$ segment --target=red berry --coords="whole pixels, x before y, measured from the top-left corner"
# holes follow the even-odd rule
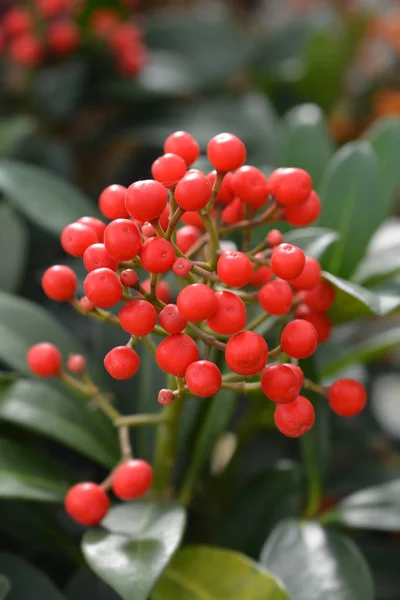
[[[307,321],[299,319],[296,319],[287,324],[282,331],[281,340],[282,351],[291,357],[300,359],[309,357],[316,351],[318,342],[317,333],[313,325]]]
[[[213,331],[222,334],[235,334],[242,330],[246,324],[246,309],[242,300],[234,293],[227,291],[221,291],[214,293],[217,300],[217,309],[211,317],[207,319],[207,326]]]
[[[320,280],[321,276],[321,267],[318,261],[312,257],[306,256],[304,268],[301,274],[296,278],[289,281],[290,284],[297,289],[310,289],[314,287]]]
[[[131,217],[140,221],[151,221],[160,217],[166,207],[168,198],[167,192],[164,186],[157,181],[151,180],[142,180],[134,183],[127,189],[125,203],[126,209]]]
[[[117,219],[121,219],[129,217],[129,214],[126,209],[125,204],[125,197],[128,190],[123,186],[115,184],[104,189],[99,198],[99,208],[104,216],[111,220]]]
[[[286,206],[296,206],[304,203],[308,198],[312,190],[312,180],[309,174],[304,170],[297,168],[279,168],[270,175],[269,181],[269,185],[272,193],[275,197],[279,204]]]
[[[79,303],[81,308],[85,313],[88,312],[92,311],[95,308],[92,302],[85,296],[84,296],[80,299]]]
[[[175,187],[179,180],[185,175],[187,168],[185,161],[181,157],[176,154],[168,153],[160,157],[153,163],[151,171],[154,179],[164,185],[165,187],[170,188]]]
[[[241,140],[232,134],[228,133],[221,133],[211,139],[207,147],[207,155],[210,162],[215,169],[222,172],[233,171],[237,169],[243,165],[246,159],[246,150],[245,146]]]
[[[69,254],[76,257],[82,258],[86,249],[98,241],[96,232],[90,227],[81,223],[76,222],[66,226],[61,235],[61,244],[64,250]]]
[[[55,265],[46,270],[42,278],[42,287],[46,295],[51,299],[55,301],[69,301],[75,294],[77,286],[77,277],[72,269],[63,265]]]
[[[132,77],[138,74],[145,65],[148,57],[147,50],[144,45],[139,42],[135,42],[132,47],[128,48],[117,53],[117,67],[120,74],[124,77]]]
[[[128,269],[123,271],[120,273],[120,280],[123,286],[130,287],[134,287],[137,285],[138,281],[138,277],[137,273],[133,270],[132,269]]]
[[[185,277],[190,271],[192,267],[192,264],[190,260],[180,257],[178,257],[174,262],[172,266],[172,270],[174,274],[180,277]]]
[[[253,266],[249,258],[244,253],[237,251],[226,251],[220,255],[217,265],[217,272],[222,282],[231,287],[241,287],[247,284],[251,279],[253,272]]]
[[[326,281],[319,281],[316,286],[311,289],[301,293],[301,301],[305,304],[314,309],[323,312],[329,310],[333,304],[335,300],[335,288],[331,284]]]
[[[236,373],[243,375],[254,375],[260,372],[266,365],[268,357],[268,347],[264,338],[260,335],[254,332],[248,331],[244,331],[233,336],[228,340],[225,354],[226,362],[230,369]]]
[[[172,391],[168,389],[162,389],[159,391],[158,398],[158,402],[163,405],[170,405],[174,399],[174,395]]]
[[[111,258],[109,254],[106,249],[105,245],[101,243],[97,243],[88,247],[85,251],[83,258],[83,262],[86,269],[89,272],[99,268],[107,268],[116,271],[118,268],[119,263]]]
[[[322,343],[326,341],[330,338],[333,326],[332,322],[326,314],[322,312],[317,311],[304,304],[301,304],[296,308],[294,317],[297,319],[302,319],[307,321],[313,325],[317,333],[318,343]]]
[[[204,229],[204,225],[200,216],[197,212],[193,211],[188,211],[183,214],[182,219],[183,223],[187,225],[191,225],[198,228],[202,231]]]
[[[330,406],[333,411],[339,415],[345,417],[351,417],[359,414],[365,407],[367,400],[367,396],[365,388],[363,385],[356,381],[351,379],[339,379],[329,388],[328,397]]]
[[[120,346],[112,349],[104,358],[104,365],[109,374],[115,379],[120,380],[124,380],[133,376],[138,370],[140,366],[140,359],[138,354],[131,348],[127,346]]]
[[[113,491],[116,496],[122,500],[133,500],[142,496],[146,493],[152,484],[153,476],[153,472],[152,468],[146,461],[137,459],[131,459],[116,468],[113,477]]]
[[[175,251],[171,243],[162,238],[150,238],[144,243],[140,254],[140,258],[143,268],[152,273],[164,273],[170,270],[176,258]]]
[[[196,172],[192,173],[188,173],[177,183],[175,191],[175,198],[177,203],[183,210],[196,211],[203,209],[207,204],[211,197],[212,193],[212,188],[208,180],[204,174],[200,172]]]
[[[75,521],[86,526],[94,526],[100,523],[106,515],[110,507],[110,501],[105,491],[97,484],[89,482],[83,482],[73,486],[68,492],[65,499],[65,508],[70,517]]]
[[[171,153],[180,156],[185,162],[187,166],[192,164],[200,157],[200,148],[198,143],[192,135],[184,131],[178,131],[171,134],[166,140],[164,146],[164,152],[167,154]]]
[[[253,266],[253,270],[251,278],[249,283],[255,287],[260,287],[272,279],[273,275],[271,268],[266,265],[259,266],[256,262]],[[263,259],[264,257],[262,252],[256,254],[255,258]]]
[[[108,40],[114,31],[117,27],[120,21],[118,16],[112,9],[104,8],[103,9],[99,9],[93,12],[90,18],[89,25],[91,31],[99,37]]]
[[[218,304],[215,292],[205,284],[197,283],[189,285],[180,292],[177,299],[178,310],[182,317],[188,321],[195,322],[199,322],[210,318],[217,310]]]
[[[266,177],[260,170],[255,167],[246,165],[239,168],[232,176],[232,189],[235,195],[239,197],[244,202],[250,205],[255,210],[259,208],[265,204],[267,200],[269,192],[268,182]]]
[[[110,42],[111,49],[120,56],[132,50],[141,40],[141,32],[136,26],[128,22],[119,24],[114,30]]]
[[[68,356],[67,363],[67,369],[72,373],[76,374],[80,374],[84,372],[86,367],[86,362],[85,357],[79,354],[71,354]]]
[[[196,396],[203,398],[214,396],[220,390],[222,383],[222,378],[219,368],[213,363],[206,360],[201,360],[192,363],[185,372],[186,383],[190,392]]]
[[[118,277],[115,272],[107,268],[101,268],[92,271],[87,275],[84,281],[84,290],[87,297],[94,306],[100,308],[108,308],[113,306],[121,300],[122,294],[122,286]]]
[[[28,33],[31,31],[33,23],[32,22],[32,18],[29,12],[25,9],[21,7],[15,7],[11,8],[5,12],[2,21],[2,25],[5,32],[7,36],[14,37],[18,37]]]
[[[181,333],[186,326],[187,322],[179,313],[177,305],[173,304],[167,304],[161,311],[158,318],[160,324],[162,328],[170,334],[174,334]]]
[[[186,225],[176,231],[176,243],[179,249],[184,253],[188,252],[193,245],[198,241],[201,235],[201,231],[197,228],[190,225]]]
[[[284,208],[284,219],[290,224],[297,227],[302,227],[310,225],[318,219],[321,211],[321,202],[316,192],[312,191],[308,198],[303,204],[294,206],[288,206]]]
[[[119,316],[120,324],[123,329],[132,335],[139,337],[146,336],[152,332],[156,323],[157,315],[154,306],[147,301],[142,299],[135,299],[126,303],[120,311]]]
[[[145,222],[143,226],[141,227],[142,235],[146,238],[156,237],[157,236],[157,232],[156,231],[151,223]]]
[[[236,197],[231,203],[222,210],[221,214],[221,218],[223,222],[229,225],[236,224],[244,219],[244,208],[243,203],[240,199]]]
[[[44,378],[58,376],[61,370],[62,360],[60,352],[53,344],[44,342],[32,346],[27,353],[27,364],[31,371],[36,375]]]
[[[86,225],[95,231],[98,239],[96,240],[99,242],[103,242],[104,234],[107,225],[100,220],[94,217],[86,216],[86,217],[79,218],[77,222]]]
[[[293,245],[287,243],[283,243],[273,249],[271,257],[271,268],[275,275],[281,279],[286,280],[291,280],[301,275],[305,265],[305,255],[301,249]]]
[[[308,399],[302,396],[298,396],[294,401],[288,404],[278,404],[275,409],[274,418],[276,426],[281,433],[290,438],[297,438],[307,433],[312,427],[315,421],[315,414],[314,407]]]
[[[62,56],[72,53],[76,49],[79,44],[80,38],[79,31],[75,23],[69,20],[63,20],[61,21],[57,21],[49,25],[47,33],[47,41],[50,51],[57,55]]]
[[[272,315],[284,315],[288,313],[292,306],[293,296],[289,284],[284,281],[279,280],[275,280],[267,283],[263,286],[259,292],[258,297],[259,302],[264,311]]]
[[[160,368],[168,373],[177,377],[184,377],[187,368],[192,363],[199,360],[199,351],[197,346],[193,339],[185,334],[181,333],[179,334],[171,335],[164,339],[158,346],[156,352],[156,361]]]
[[[290,363],[283,363],[288,367],[295,373],[298,380],[299,391],[300,390],[301,390],[303,386],[304,380],[304,376],[303,372],[300,367],[294,364]]]
[[[38,10],[44,18],[50,19],[58,16],[68,11],[70,2],[67,0],[36,0],[35,4]]]
[[[104,243],[108,253],[114,259],[120,261],[127,261],[137,256],[142,246],[142,241],[139,229],[135,223],[128,219],[116,219],[107,226],[104,235]]]
[[[40,62],[42,58],[42,46],[40,41],[34,36],[30,34],[24,34],[11,41],[9,48],[9,52],[10,56],[14,62],[24,67],[32,68],[37,66]]]
[[[284,237],[282,233],[278,230],[277,229],[273,229],[267,234],[266,239],[268,243],[271,247],[277,246],[283,243],[284,239]]]
[[[287,366],[280,364],[274,364],[265,368],[262,374],[261,381],[261,386],[264,393],[271,401],[280,404],[285,404],[291,402],[297,398],[300,389],[298,378],[294,371]]]
[[[159,281],[156,287],[156,298],[165,304],[169,303],[171,299],[171,289],[166,281]],[[147,292],[150,292],[150,280],[148,279],[141,284],[143,289]]]
[[[220,186],[220,188],[216,198],[216,202],[226,205],[230,204],[234,200],[234,195],[232,187],[232,173],[225,173],[225,175]],[[215,183],[217,172],[214,170],[207,174],[207,179],[213,188]]]

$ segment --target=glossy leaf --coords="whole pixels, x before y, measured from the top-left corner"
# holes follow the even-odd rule
[[[349,496],[340,502],[333,512],[332,519],[345,526],[360,529],[366,529],[390,531],[400,531],[400,480],[397,480],[364,489]]]
[[[285,242],[293,244],[299,247],[308,255],[320,260],[327,249],[339,238],[339,234],[331,229],[318,227],[311,227],[307,228],[301,228],[290,231],[284,236]]]
[[[46,502],[57,502],[62,501],[71,482],[71,472],[64,467],[47,456],[38,453],[30,447],[21,444],[4,438],[0,438],[0,498],[32,500]]]
[[[394,194],[400,182],[400,157],[398,151],[400,143],[400,118],[393,116],[377,120],[365,133],[364,138],[370,143],[376,154],[381,172],[381,182],[379,198],[381,203],[383,198],[385,203],[392,205],[394,198]]]
[[[231,600],[290,600],[280,581],[264,568],[244,555],[229,550],[205,546],[192,546],[182,550],[175,556],[157,584],[152,595],[152,600],[220,600],[225,597]]]
[[[69,582],[65,590],[65,593],[67,600],[88,600],[89,598],[93,598],[93,600],[118,600],[120,597],[90,570],[86,568],[82,568],[75,573]]]
[[[389,248],[385,248],[378,252],[376,252],[366,256],[364,260],[360,263],[352,279],[357,283],[367,286],[373,286],[394,276],[395,274],[400,273],[400,244],[397,244]]]
[[[7,203],[0,203],[0,256],[4,257],[0,265],[0,290],[11,292],[17,289],[21,281],[27,257],[28,232],[23,222]]]
[[[4,194],[6,199],[11,203],[29,219],[44,229],[58,236],[66,225],[85,215],[91,215],[98,216],[97,209],[88,199],[69,183],[58,176],[41,168],[16,161],[2,159],[0,163],[0,191]]]
[[[335,276],[323,271],[323,278],[335,287],[336,293],[336,298],[333,306],[330,311],[330,315],[335,323],[342,323],[353,319],[374,316],[382,316],[387,315],[396,310],[400,307],[400,294],[378,293],[351,282]]]
[[[58,590],[51,580],[43,573],[24,560],[11,554],[0,552],[0,572],[7,577],[11,584],[11,589],[10,600],[65,600],[63,596]]]
[[[101,464],[105,467],[112,468],[118,459],[118,453],[115,447],[111,447],[103,442],[100,429],[96,425],[86,400],[75,399],[61,389],[61,391],[41,381],[20,380],[9,386],[2,394],[0,389],[0,419],[16,424],[58,441]]]
[[[82,549],[89,566],[100,577],[125,600],[146,600],[157,579],[165,568],[181,541],[185,524],[185,511],[178,503],[160,503],[136,502],[114,507],[103,521],[103,528],[89,530],[83,538]]]
[[[6,600],[11,589],[11,584],[8,578],[1,574],[0,575],[0,600]]]
[[[334,147],[330,137],[325,117],[321,109],[313,104],[304,104],[293,108],[284,116],[281,134],[279,140],[278,161],[279,167],[298,167],[307,171],[311,175],[315,188],[327,164],[334,152]]]
[[[365,363],[371,362],[379,358],[387,352],[400,345],[400,327],[393,327],[393,328],[373,334],[365,339],[361,342],[354,345],[347,345],[341,349],[341,352],[330,361],[327,361],[321,369],[321,376],[330,376],[341,370],[349,365],[355,364],[360,362]]]
[[[33,118],[27,115],[19,114],[20,115],[10,116],[0,122],[0,156],[10,156],[25,140],[28,137],[35,132],[36,124]]]
[[[280,523],[274,530],[264,546],[261,556],[260,562],[283,580],[292,600],[362,600],[374,600],[373,582],[368,566],[356,545],[349,539],[341,534],[324,529],[321,525],[315,522],[300,522],[293,520],[287,520]]]
[[[390,211],[391,204],[380,197],[381,176],[376,156],[367,142],[352,142],[344,146],[337,152],[329,163],[321,183],[320,192],[322,203],[322,213],[318,225],[330,227],[340,233],[340,238],[326,254],[323,261],[324,267],[333,274],[345,277],[350,277],[363,257],[372,235],[382,222]]]

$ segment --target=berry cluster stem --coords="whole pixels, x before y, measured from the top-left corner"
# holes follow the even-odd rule
[[[89,398],[93,399],[100,410],[115,424],[121,416],[118,410],[113,407],[106,396],[98,389],[90,378],[86,375],[84,383],[78,381],[67,373],[63,372],[59,378],[71,389]]]

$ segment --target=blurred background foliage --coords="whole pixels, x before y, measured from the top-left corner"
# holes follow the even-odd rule
[[[69,262],[83,280],[83,266],[61,254],[58,238],[63,226],[85,214],[96,214],[98,192],[111,183],[129,184],[149,175],[151,162],[161,153],[164,138],[175,129],[188,130],[204,148],[210,137],[224,130],[240,135],[248,149],[248,161],[269,171],[273,166],[298,166],[309,170],[325,204],[316,242],[315,233],[291,233],[293,241],[323,260],[339,295],[332,318],[341,325],[318,355],[318,366],[324,379],[348,372],[368,385],[371,401],[368,410],[355,420],[339,422],[319,416],[318,444],[326,490],[321,511],[336,505],[341,498],[369,485],[389,484],[362,523],[346,521],[345,509],[337,521],[350,528],[374,571],[378,600],[398,600],[400,508],[397,487],[389,487],[400,475],[400,318],[400,223],[396,191],[400,169],[400,8],[396,1],[226,0],[144,0],[132,9],[133,22],[142,31],[148,61],[134,77],[123,77],[91,38],[88,17],[94,5],[132,12],[115,1],[91,1],[77,18],[84,43],[70,55],[28,70],[12,63],[5,50],[0,60],[0,299],[0,436],[0,470],[1,546],[45,570],[74,599],[97,593],[100,600],[115,597],[87,572],[74,573],[83,562],[75,544],[82,534],[51,501],[62,498],[68,482],[84,478],[99,479],[114,462],[117,452],[109,426],[55,384],[26,381],[25,351],[44,334],[65,352],[85,348],[91,354],[95,379],[113,393],[124,411],[157,411],[156,392],[163,384],[163,375],[143,356],[142,376],[121,384],[106,377],[99,366],[106,351],[120,341],[121,332],[103,324],[90,323],[66,306],[47,303],[40,288],[41,275],[50,262]],[[191,514],[188,541],[211,542],[235,548],[257,559],[266,537],[282,516],[296,515],[304,493],[296,445],[270,429],[271,415],[267,413],[259,433],[240,457],[230,510],[222,515],[217,504],[221,489],[215,489],[215,504],[200,494]],[[204,484],[220,458],[221,431],[234,430],[240,414],[228,393],[209,405],[188,402],[180,443],[182,449],[178,475],[184,471],[186,455],[198,456],[198,470]],[[150,459],[152,432],[142,431],[134,439],[139,455]],[[29,479],[29,472],[44,480],[39,490]],[[214,447],[213,465],[205,464],[204,457]],[[5,12],[12,3],[2,1],[0,11]],[[50,505],[33,503],[35,499],[48,500]]]

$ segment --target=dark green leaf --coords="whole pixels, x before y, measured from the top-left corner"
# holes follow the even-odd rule
[[[394,328],[379,332],[372,335],[365,339],[361,342],[354,345],[350,345],[346,344],[346,348],[342,348],[341,353],[332,360],[328,362],[322,367],[321,374],[324,376],[330,376],[351,364],[372,362],[383,355],[390,350],[400,345],[400,327],[394,327]]]
[[[46,456],[38,453],[29,447],[4,438],[0,438],[0,497],[40,501],[45,502],[58,502],[63,500],[71,481],[71,474],[65,467]]]
[[[0,122],[0,156],[10,156],[20,145],[28,137],[35,132],[36,124],[32,117],[20,114],[12,117],[9,116]]]
[[[330,311],[330,315],[335,323],[341,323],[353,319],[374,316],[383,316],[391,313],[400,307],[400,295],[384,293],[376,293],[359,285],[334,276],[324,271],[323,277],[335,287],[336,293],[336,297],[334,305]]]
[[[1,574],[0,575],[0,600],[5,600],[8,596],[11,589],[11,584],[8,578]]]
[[[293,244],[299,247],[309,256],[311,256],[319,260],[330,246],[339,238],[339,234],[331,229],[316,227],[296,229],[285,234],[285,242]]]
[[[367,142],[353,142],[344,146],[337,152],[329,163],[321,184],[320,191],[322,203],[322,214],[318,225],[330,227],[340,233],[340,239],[326,254],[323,261],[324,267],[333,274],[345,277],[350,277],[363,257],[372,235],[382,222],[390,211],[390,203],[386,202],[380,196],[381,177],[375,153]]]
[[[306,170],[313,178],[315,188],[327,164],[334,152],[334,148],[323,112],[318,106],[311,104],[305,104],[293,108],[285,115],[279,141],[278,158],[279,167],[298,167]]]
[[[102,441],[101,431],[97,427],[86,401],[73,398],[66,392],[60,391],[41,381],[21,380],[8,387],[0,397],[0,419],[14,423],[56,440],[66,445],[106,467],[112,468],[118,459],[118,453]]]
[[[348,527],[366,529],[392,531],[400,531],[400,480],[395,480],[390,482],[364,489],[349,496],[339,503],[332,516],[335,521]]]
[[[20,284],[24,269],[27,255],[28,232],[23,222],[6,203],[0,203],[0,255],[2,258],[0,266],[0,290],[10,292],[16,290]]]
[[[97,209],[87,198],[69,183],[58,176],[38,167],[10,160],[2,159],[0,163],[0,190],[15,207],[36,224],[54,234],[58,235],[66,225],[85,215],[98,215]]]
[[[68,583],[65,592],[67,600],[88,600],[89,598],[93,598],[93,600],[118,600],[119,596],[91,571],[86,568],[82,568],[74,574],[74,575]]]
[[[9,600],[64,600],[64,598],[52,582],[47,576],[25,561],[17,557],[7,553],[0,553],[0,570],[7,578],[11,583],[11,592],[7,598]]]
[[[228,550],[213,547],[201,546],[192,546],[184,549],[176,555],[157,584],[152,595],[152,600],[221,600],[226,598],[230,600],[290,600],[280,581],[260,565],[241,554]]]
[[[178,503],[159,503],[135,502],[113,508],[102,523],[103,528],[94,529],[87,532],[84,537],[82,547],[86,559],[93,571],[120,595],[125,600],[146,600],[155,582],[166,566],[180,543],[185,525],[185,511]]]
[[[383,118],[375,122],[370,129],[368,129],[364,135],[365,139],[368,140],[377,155],[379,166],[381,170],[381,182],[379,198],[383,202],[390,207],[393,203],[394,195],[400,179],[399,175],[400,171],[400,158],[398,150],[400,143],[400,118],[392,116]]]
[[[344,536],[324,529],[320,524],[313,522],[298,522],[294,520],[288,520],[280,523],[272,533],[263,549],[261,556],[261,563],[282,578],[288,590],[292,600],[374,600],[373,582],[368,566],[358,548],[351,540]]]
[[[364,260],[359,264],[357,270],[352,279],[357,283],[368,286],[373,286],[390,278],[400,272],[400,244],[398,244],[366,256]]]

